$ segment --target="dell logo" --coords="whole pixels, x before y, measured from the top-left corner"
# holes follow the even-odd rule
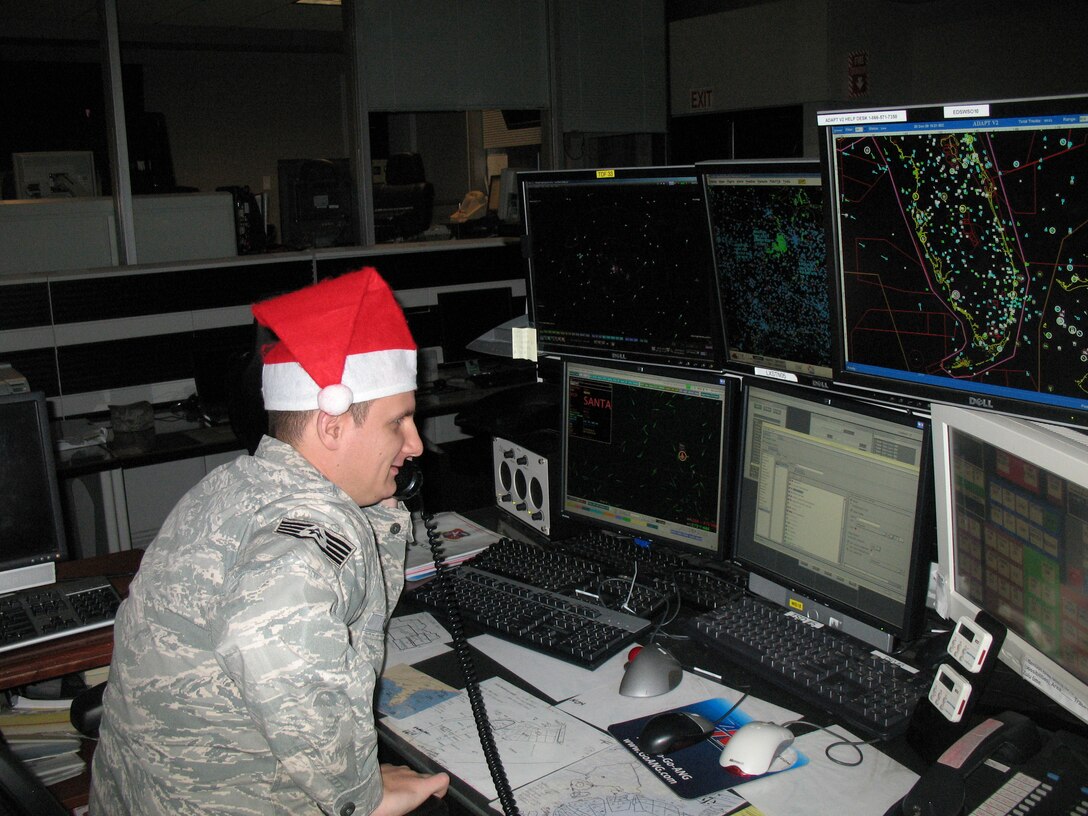
[[[970,405],[989,409],[993,409],[994,407],[992,400],[987,398],[969,397],[968,400]]]

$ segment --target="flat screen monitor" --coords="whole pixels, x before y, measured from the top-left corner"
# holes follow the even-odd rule
[[[12,154],[17,199],[89,197],[98,196],[98,186],[93,151],[44,151]]]
[[[519,172],[530,287],[530,314],[539,354],[624,360],[714,370],[722,369],[722,329],[712,262],[706,235],[706,217],[701,188],[692,166],[601,170]]]
[[[0,396],[0,490],[0,593],[54,582],[54,564],[67,555],[63,518],[46,401],[41,391]]]
[[[721,374],[602,362],[567,360],[564,365],[564,422],[561,429],[561,490],[563,514],[573,520],[627,534],[647,544],[663,542],[685,550],[720,556],[728,541],[727,505],[728,467],[736,379]]]
[[[712,161],[695,165],[703,186],[725,330],[727,365],[748,373],[810,383],[815,379],[826,383],[832,379],[830,302],[820,164],[816,159]]]
[[[836,287],[836,379],[845,385],[881,392],[897,398],[965,405],[1065,424],[1088,423],[1088,294],[1085,259],[1088,254],[1088,198],[1082,190],[1088,173],[1088,97],[1082,96],[819,113],[828,184],[830,253]]]
[[[1088,440],[1083,435],[1067,428],[936,404],[932,412],[938,535],[938,612],[953,622],[965,616],[973,621],[982,610],[1008,628],[999,659],[1081,721],[1088,722]]]
[[[290,248],[305,248],[355,245],[359,242],[355,211],[355,192],[348,159],[281,159],[278,163],[278,172],[281,243]]]
[[[933,545],[933,491],[928,420],[900,411],[799,385],[748,379],[744,388],[734,558],[750,570],[750,590],[884,650],[915,636],[924,617],[926,588]]]

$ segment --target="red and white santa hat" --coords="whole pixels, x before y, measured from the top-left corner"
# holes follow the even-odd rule
[[[368,267],[254,305],[251,310],[260,324],[274,331],[279,341],[264,351],[262,389],[266,410],[302,411],[320,409],[333,416],[346,412],[352,404],[416,389],[416,348],[402,311],[390,289],[374,268]]]

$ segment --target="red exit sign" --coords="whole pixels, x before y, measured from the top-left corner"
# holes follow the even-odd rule
[[[714,92],[712,88],[705,88],[701,89],[693,89],[690,93],[690,110],[710,110],[713,106],[713,96]]]

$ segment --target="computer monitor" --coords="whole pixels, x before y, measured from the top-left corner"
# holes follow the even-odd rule
[[[17,153],[12,154],[16,196],[20,199],[90,197],[99,195],[93,151],[46,151]]]
[[[724,323],[727,366],[747,373],[803,382],[828,382],[832,379],[830,299],[827,269],[823,193],[819,162],[815,159],[772,159],[708,162],[695,165],[703,187]]]
[[[67,555],[63,517],[46,401],[41,391],[0,396],[0,544],[0,593],[51,583],[55,582],[55,563]]]
[[[625,360],[713,370],[722,369],[722,331],[713,266],[706,234],[706,217],[701,188],[692,166],[601,170],[519,172],[530,291],[530,315],[539,354]]]
[[[932,413],[938,536],[938,612],[953,622],[964,616],[974,620],[981,610],[1008,628],[999,659],[1081,721],[1088,722],[1088,460],[1088,437],[1067,428],[936,404]]]
[[[737,499],[737,527],[734,537],[734,559],[749,569],[751,591],[886,651],[917,635],[925,610],[925,595],[933,546],[933,492],[928,419],[807,387],[748,378],[744,388]]]
[[[348,159],[281,159],[278,163],[278,172],[281,243],[287,247],[300,248],[354,245],[358,243],[358,231],[355,212],[355,192]]]
[[[1081,190],[1088,172],[1088,97],[1080,96],[819,113],[828,186],[830,257],[836,288],[836,380],[847,386],[881,392],[896,400],[958,404],[1067,424],[1088,423],[1088,343],[1084,325],[1088,307],[1084,259],[1088,245],[1088,199]]]
[[[728,483],[730,446],[736,379],[722,374],[613,363],[567,360],[563,367],[563,423],[561,429],[561,491],[563,515],[573,520],[627,534],[648,544],[663,542],[683,550],[720,556],[728,543]]]

